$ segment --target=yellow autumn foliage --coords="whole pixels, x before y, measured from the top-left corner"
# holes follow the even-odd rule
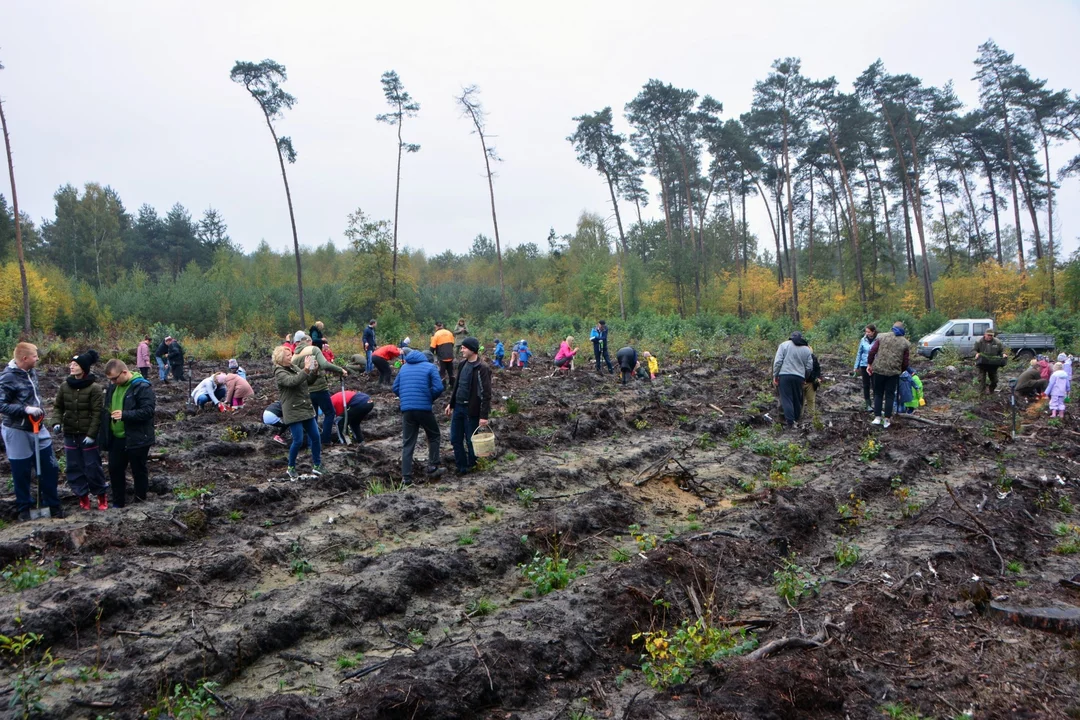
[[[58,270],[50,267],[40,270],[35,265],[26,264],[28,290],[30,295],[32,324],[34,330],[51,332],[58,312],[62,307],[69,315],[75,303],[67,284]],[[15,261],[0,265],[0,321],[15,321],[21,324],[22,312],[22,291],[18,265]]]

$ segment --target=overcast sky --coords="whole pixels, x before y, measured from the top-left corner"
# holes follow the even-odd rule
[[[495,185],[503,245],[534,241],[543,247],[549,228],[570,233],[583,209],[610,215],[605,186],[595,172],[579,165],[566,136],[574,132],[573,116],[612,106],[623,130],[622,108],[650,77],[714,96],[723,103],[725,118],[748,110],[754,82],[766,76],[773,58],[800,56],[806,76],[837,76],[843,89],[879,56],[891,73],[911,73],[936,86],[953,79],[962,101],[977,101],[973,62],[978,45],[990,37],[1055,88],[1080,89],[1080,4],[1073,0],[910,0],[898,2],[775,0],[771,2],[474,2],[128,2],[119,0],[28,2],[0,0],[0,88],[14,145],[20,206],[37,221],[53,216],[53,194],[61,184],[95,181],[117,188],[130,213],[147,202],[163,213],[180,201],[197,219],[208,206],[221,210],[234,242],[251,251],[263,238],[279,251],[292,246],[287,209],[273,144],[254,100],[228,77],[234,61],[272,58],[288,67],[286,89],[299,99],[278,128],[293,139],[299,160],[288,168],[301,244],[343,243],[346,215],[359,207],[375,218],[392,219],[396,146],[394,129],[373,119],[386,110],[380,74],[394,68],[422,111],[405,125],[405,139],[423,147],[403,160],[400,242],[430,252],[467,251],[476,233],[493,234],[480,144],[453,101],[463,85],[478,84],[499,155]],[[1080,227],[1076,180],[1070,180],[1059,194],[1060,235],[1068,252],[1076,248]],[[751,229],[765,240],[770,237],[765,220],[754,216]]]

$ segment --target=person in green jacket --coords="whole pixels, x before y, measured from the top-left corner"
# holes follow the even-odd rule
[[[316,410],[321,410],[323,414],[322,441],[326,444],[331,443],[335,437],[336,431],[335,421],[336,415],[331,399],[331,395],[325,373],[330,372],[343,376],[349,375],[347,370],[328,361],[325,357],[321,349],[312,344],[312,338],[299,330],[294,336],[295,346],[292,362],[297,367],[305,363],[308,356],[315,358],[315,368],[309,378],[308,389],[311,403]]]
[[[91,510],[91,493],[96,497],[98,510],[108,510],[107,485],[97,438],[100,425],[104,399],[103,387],[97,383],[97,377],[89,371],[99,358],[99,354],[92,349],[73,358],[69,368],[71,374],[60,387],[54,402],[54,409],[61,423],[53,429],[62,429],[64,441],[67,479],[72,491],[79,499],[80,507],[84,510]]]
[[[296,469],[296,460],[306,434],[311,446],[313,465],[312,474],[318,477],[324,473],[321,464],[321,439],[315,417],[316,413],[309,394],[309,382],[317,370],[317,359],[310,353],[298,364],[294,363],[293,351],[285,346],[279,346],[274,349],[272,356],[274,375],[282,408],[282,422],[289,427],[292,441],[289,449],[287,474],[289,479],[294,481],[300,477]]]

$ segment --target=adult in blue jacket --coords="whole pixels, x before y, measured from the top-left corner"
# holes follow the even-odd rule
[[[860,341],[854,365],[854,371],[862,380],[864,404],[868,413],[873,411],[871,396],[872,377],[867,370],[869,362],[869,353],[872,346],[877,337],[877,330],[875,325],[869,323],[864,330],[864,335]]]
[[[604,320],[600,320],[590,333],[590,339],[593,345],[597,372],[602,374],[601,359],[605,362],[610,375],[614,372],[613,365],[609,356],[608,347],[608,329]]]
[[[438,476],[445,470],[440,465],[440,447],[441,435],[439,426],[433,410],[433,403],[445,390],[437,368],[419,351],[412,350],[405,354],[405,362],[399,371],[393,383],[392,390],[399,397],[402,416],[402,481],[405,485],[412,483],[412,469],[413,455],[420,428],[424,429],[428,444],[427,476]]]
[[[371,319],[363,332],[362,337],[366,358],[366,372],[370,373],[373,369],[372,356],[373,351],[377,348],[376,337],[376,333],[377,319]]]

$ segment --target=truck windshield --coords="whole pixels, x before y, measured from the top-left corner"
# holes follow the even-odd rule
[[[951,320],[935,330],[930,334],[944,334],[951,325]]]

